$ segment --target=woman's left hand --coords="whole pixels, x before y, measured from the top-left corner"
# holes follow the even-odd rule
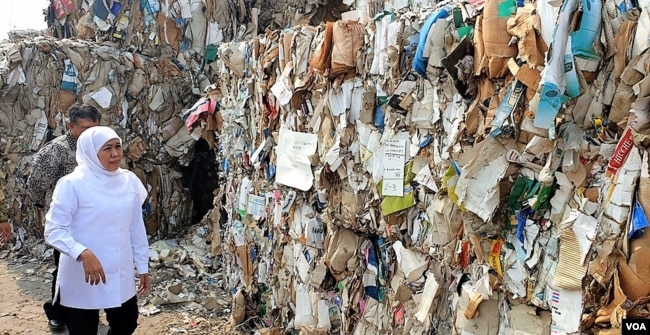
[[[150,275],[148,274],[140,274],[139,277],[138,294],[143,295],[141,294],[145,294],[149,291],[150,287]]]

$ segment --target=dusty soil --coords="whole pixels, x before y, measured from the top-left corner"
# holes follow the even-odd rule
[[[23,259],[17,260],[5,253],[0,255],[0,335],[29,334],[39,335],[44,334],[53,334],[64,335],[68,332],[51,332],[47,326],[47,320],[43,312],[42,305],[48,298],[50,294],[52,265],[46,261],[27,260]],[[227,320],[227,314],[222,311],[202,312],[184,311],[173,306],[162,306],[162,312],[150,316],[140,315],[135,335],[166,334],[229,334],[238,333],[236,329],[232,329]],[[107,328],[104,315],[101,315],[98,335],[106,334]]]

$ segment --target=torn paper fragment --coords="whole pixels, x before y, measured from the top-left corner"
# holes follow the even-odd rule
[[[296,274],[297,273],[303,283],[307,283],[309,281],[310,271],[310,265],[303,251],[303,246],[299,243],[295,243],[293,248],[296,270]]]
[[[554,223],[559,223],[564,215],[565,209],[566,206],[573,193],[573,185],[566,175],[560,172],[555,172],[555,176],[557,180],[558,187],[550,201],[551,207],[551,221]]]
[[[549,299],[552,312],[552,329],[551,334],[554,335],[569,334],[579,331],[582,309],[582,303],[583,299],[581,290],[574,290],[556,289],[552,290]]]
[[[580,293],[582,279],[586,272],[586,266],[581,265],[581,252],[578,240],[572,229],[563,229],[560,239],[560,249],[556,271],[553,281],[553,287],[571,290],[578,290]]]
[[[284,105],[288,104],[291,100],[293,93],[290,87],[285,84],[281,77],[280,77],[271,88],[271,91],[281,104]]]
[[[322,221],[317,218],[312,218],[307,221],[305,234],[306,236],[306,244],[309,246],[320,249],[323,249],[323,245],[325,237],[323,225]]]
[[[264,217],[266,217],[265,207],[266,203],[265,201],[265,197],[253,194],[249,194],[247,199],[247,203],[248,201],[246,212],[253,217],[254,220],[259,220]]]
[[[246,227],[241,221],[237,220],[235,220],[232,224],[231,228],[231,232],[236,247],[241,247],[245,245],[246,243],[246,237],[245,233],[246,231]]]
[[[10,72],[6,79],[6,83],[10,85],[14,86],[18,84],[25,84],[26,82],[26,78],[25,73],[21,65],[20,65]]]
[[[585,260],[588,253],[591,248],[592,242],[595,240],[596,232],[598,225],[598,220],[591,216],[578,212],[574,210],[571,215],[572,216],[577,212],[574,223],[573,221],[572,229],[577,239],[580,250],[581,257],[580,260],[580,265],[586,265]]]
[[[316,321],[313,317],[312,312],[312,308],[311,299],[309,295],[308,286],[303,284],[296,283],[295,284],[295,291],[296,297],[295,304],[296,302],[295,311],[296,315],[295,316],[294,326],[297,328],[304,326],[314,325]]]
[[[414,282],[419,279],[427,268],[427,262],[426,257],[424,254],[404,248],[401,241],[396,241],[392,246],[395,252],[400,269],[405,276],[408,282]]]
[[[342,83],[340,87],[334,88],[330,90],[329,99],[329,103],[332,115],[337,117],[345,113],[350,109],[352,102],[352,94],[354,89],[355,83],[354,81],[347,81]]]
[[[510,235],[507,242],[512,244],[516,250],[504,247],[505,253],[503,260],[503,282],[508,291],[513,293],[517,296],[521,297],[526,296],[525,280],[527,275],[522,261],[519,260],[524,258],[517,254],[517,250],[522,250],[520,240],[514,235]]]
[[[424,166],[416,175],[414,179],[414,180],[420,184],[425,186],[431,190],[432,191],[437,193],[439,190],[434,180],[430,169],[429,166]]]
[[[496,140],[489,138],[481,142],[477,157],[466,166],[460,169],[462,172],[455,189],[455,194],[459,197],[461,204],[468,210],[473,212],[486,222],[490,219],[499,203],[499,182],[504,175],[509,165],[505,155],[507,149]]]
[[[308,157],[316,152],[318,140],[318,136],[314,134],[295,132],[282,127],[279,133],[278,145],[276,146],[277,162],[276,182],[280,184],[296,188],[303,191],[307,191],[312,187],[314,178],[311,167],[311,163]]]
[[[241,182],[239,190],[238,203],[238,211],[240,216],[243,217],[246,215],[246,211],[248,207],[248,199],[249,193],[253,186],[251,180],[246,176]]]
[[[458,334],[469,335],[497,335],[499,328],[499,300],[495,297],[489,299],[477,293],[476,289],[469,283],[464,283],[462,287],[458,303],[456,307],[456,317],[455,324]],[[466,311],[473,311],[471,320],[466,317]]]
[[[96,101],[98,105],[105,109],[109,108],[111,103],[112,95],[111,91],[109,90],[104,86],[96,92],[92,93],[91,98]]]
[[[431,307],[439,288],[439,285],[432,273],[429,274],[425,283],[424,289],[417,312],[414,317],[419,321],[424,323],[428,319],[430,312]]]
[[[317,308],[318,314],[318,321],[317,326],[320,328],[326,329],[330,329],[331,327],[329,307],[329,305],[328,301],[324,300],[320,300],[319,299]]]
[[[549,334],[544,332],[544,321],[541,316],[538,316],[534,307],[528,306],[521,304],[512,307],[510,311],[507,312],[508,322],[509,324],[505,330],[505,335],[517,335],[521,334],[532,335],[540,335]]]
[[[44,111],[39,109],[35,109],[30,113],[36,118],[36,122],[34,125],[34,130],[32,142],[31,144],[31,148],[35,149],[39,148],[44,138],[47,131],[48,123],[47,117]]]
[[[72,63],[70,59],[65,59],[64,64],[65,68],[63,74],[60,89],[62,90],[66,90],[75,92],[75,94],[79,94],[81,86],[81,83],[78,78],[78,71]]]
[[[340,154],[341,150],[340,149],[340,138],[338,135],[334,144],[333,144],[325,155],[325,160],[329,166],[330,171],[336,171],[341,164],[343,160]]]
[[[462,218],[460,210],[458,206],[454,204],[450,198],[439,193],[435,195],[434,199],[430,203],[427,212],[428,220],[430,223],[429,227],[425,230],[426,234],[426,238],[429,243],[436,245],[444,245],[455,239],[462,224]]]

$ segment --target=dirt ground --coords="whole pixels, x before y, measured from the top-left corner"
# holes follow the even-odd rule
[[[50,295],[52,265],[48,262],[30,261],[14,261],[5,255],[5,257],[0,257],[0,335],[29,334],[39,335],[44,334],[53,334],[64,335],[68,332],[53,332],[48,329],[46,317],[43,312],[42,305]],[[164,306],[163,311],[151,316],[145,316],[141,314],[138,321],[139,325],[135,335],[166,334],[232,334],[238,332],[231,328],[224,311],[214,311],[210,314],[195,312],[189,312]],[[101,315],[98,335],[106,334],[108,330],[104,315]]]

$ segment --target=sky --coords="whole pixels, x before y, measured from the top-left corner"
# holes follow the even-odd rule
[[[34,29],[41,30],[47,27],[46,23],[42,14],[43,9],[47,8],[49,1],[47,0],[0,0],[0,40],[8,39],[8,32],[11,30]]]

